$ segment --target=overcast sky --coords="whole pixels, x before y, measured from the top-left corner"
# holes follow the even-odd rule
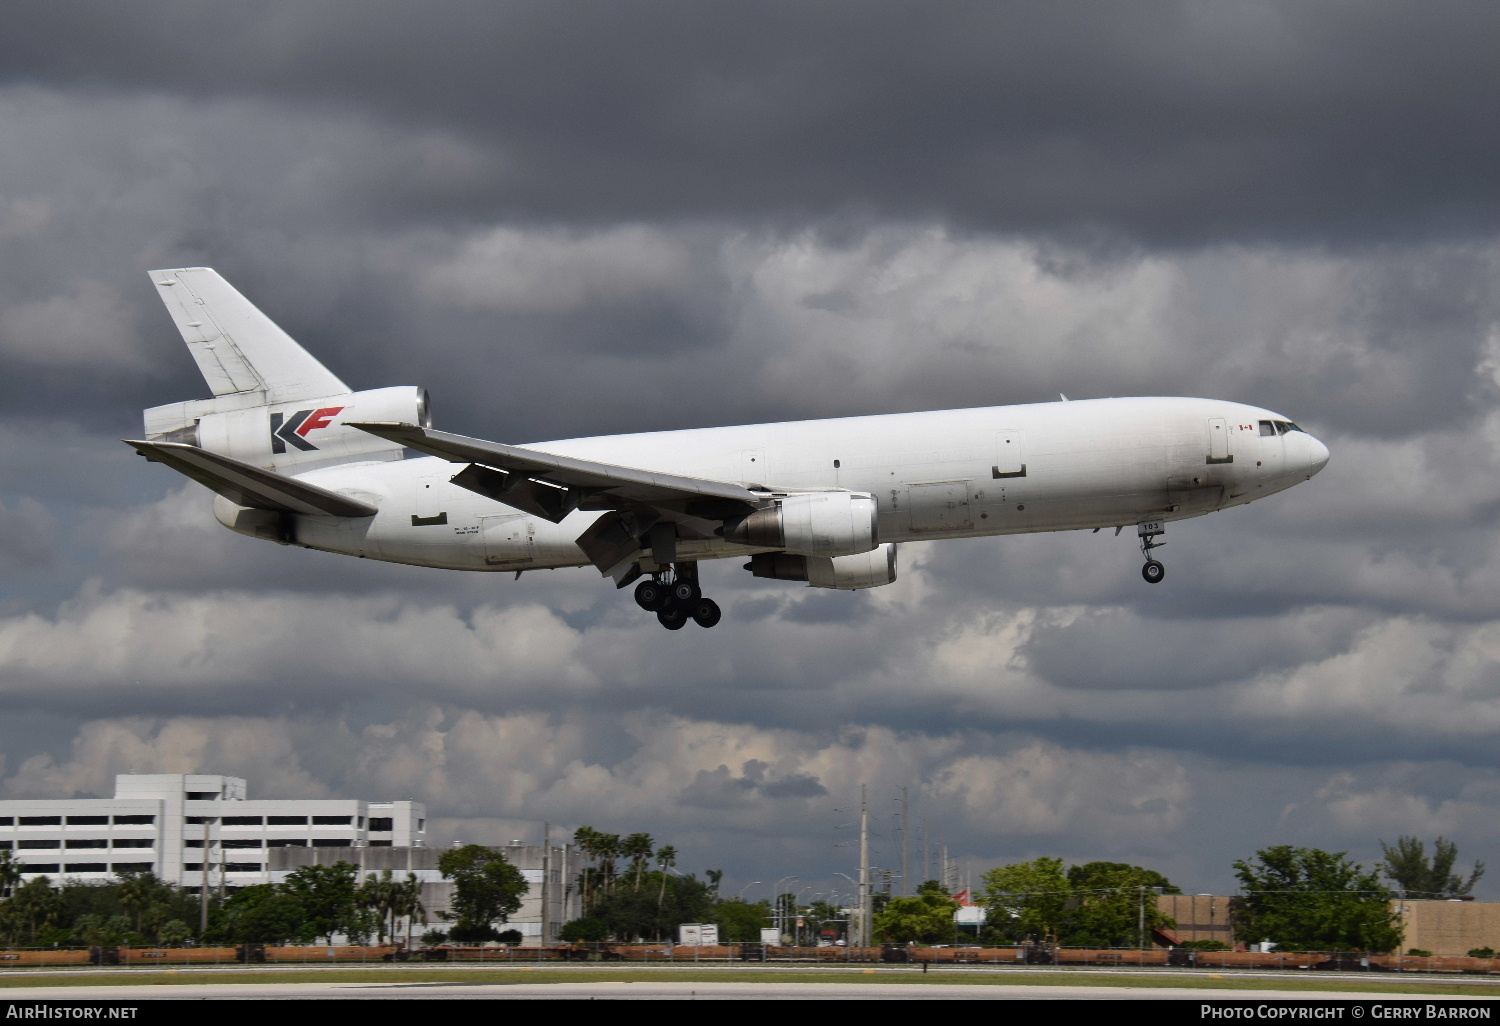
[[[879,864],[899,867],[894,798],[911,790],[913,878],[923,829],[972,871],[1039,855],[1140,862],[1195,892],[1233,888],[1232,860],[1282,842],[1343,850],[1369,864],[1401,834],[1456,839],[1463,862],[1500,860],[1500,95],[1500,5],[1477,2],[521,2],[51,3],[7,4],[0,18],[0,795],[109,795],[115,772],[223,772],[247,777],[252,797],[420,798],[430,807],[433,842],[539,840],[542,826],[651,833],[754,898],[788,875],[811,896],[855,872],[859,783],[869,783]],[[144,272],[213,265],[356,389],[410,383],[432,389],[438,427],[508,442],[641,430],[1128,394],[1203,395],[1264,405],[1300,422],[1333,450],[1329,468],[1292,492],[1171,528],[1164,585],[1144,586],[1134,537],[1071,534],[905,545],[895,586],[851,595],[751,579],[731,560],[702,571],[727,614],[719,628],[668,633],[590,570],[468,576],[284,549],[231,534],[212,521],[208,492],[129,453],[143,409],[207,392]],[[1500,899],[1500,870],[1478,892]]]

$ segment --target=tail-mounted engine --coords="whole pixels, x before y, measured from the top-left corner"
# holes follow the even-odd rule
[[[305,468],[360,460],[400,459],[401,445],[346,425],[350,422],[410,423],[431,427],[428,393],[421,387],[397,386],[275,404],[237,407],[263,393],[241,393],[159,407],[144,411],[147,440],[187,443],[269,469]]]

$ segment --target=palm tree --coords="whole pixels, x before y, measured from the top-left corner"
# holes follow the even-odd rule
[[[399,883],[392,883],[391,890],[392,934],[395,935],[395,919],[404,918],[407,922],[407,947],[410,947],[413,920],[419,915],[425,916],[426,910],[420,899],[422,886],[421,882],[414,873],[408,872],[406,881]]]
[[[24,866],[20,861],[16,859],[10,850],[0,851],[0,897],[10,897],[15,887],[20,881]]]
[[[604,884],[606,895],[611,890],[616,871],[615,859],[621,855],[621,841],[618,834],[597,834],[595,840],[595,848],[599,863],[600,875]]]
[[[676,865],[677,852],[674,846],[668,845],[658,850],[655,856],[658,866],[661,871],[661,890],[658,903],[659,907],[664,901],[664,896],[667,883],[667,871]]]
[[[360,886],[357,897],[359,904],[376,912],[378,924],[377,931],[379,943],[383,944],[388,933],[394,935],[395,906],[398,900],[396,891],[402,886],[393,881],[391,869],[385,868],[378,878],[373,873],[368,875],[364,883]]]
[[[635,888],[640,889],[641,876],[646,864],[652,856],[654,849],[654,842],[652,837],[645,833],[636,833],[626,836],[619,849],[623,855],[632,859],[632,868],[635,874]]]
[[[133,912],[135,917],[135,933],[141,933],[144,913],[155,903],[158,882],[152,872],[132,872],[119,874],[121,881],[118,892],[120,906],[128,912]]]
[[[574,835],[574,843],[590,863],[580,875],[584,893],[583,897],[585,908],[592,906],[596,880],[592,865],[598,857],[598,847],[600,839],[603,835],[590,826],[578,827]]]

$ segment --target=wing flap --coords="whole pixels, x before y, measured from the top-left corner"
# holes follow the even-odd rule
[[[242,506],[297,514],[348,517],[368,517],[378,512],[378,508],[347,496],[188,444],[178,443],[126,440],[140,455],[151,461],[162,463]]]
[[[457,463],[467,463],[489,469],[488,475],[466,470],[455,477],[455,483],[557,523],[573,509],[609,509],[632,506],[667,508],[713,518],[756,507],[760,497],[742,485],[597,462],[455,435],[409,424],[357,423],[350,425],[418,451]],[[567,491],[565,499],[546,493]]]

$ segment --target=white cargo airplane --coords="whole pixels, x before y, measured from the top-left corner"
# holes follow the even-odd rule
[[[1051,531],[1137,526],[1147,582],[1160,583],[1165,569],[1151,554],[1167,523],[1250,502],[1308,479],[1328,462],[1328,448],[1286,418],[1255,406],[1196,398],[1119,398],[592,437],[514,446],[433,430],[426,391],[416,386],[352,391],[210,268],[180,268],[149,273],[215,397],[145,410],[145,439],[126,444],[217,492],[215,515],[223,525],[251,537],[372,559],[459,570],[526,570],[593,565],[621,589],[636,581],[635,600],[669,629],[718,623],[720,610],[699,588],[699,561],[738,556],[752,575],[856,591],[893,583],[900,542]]]

